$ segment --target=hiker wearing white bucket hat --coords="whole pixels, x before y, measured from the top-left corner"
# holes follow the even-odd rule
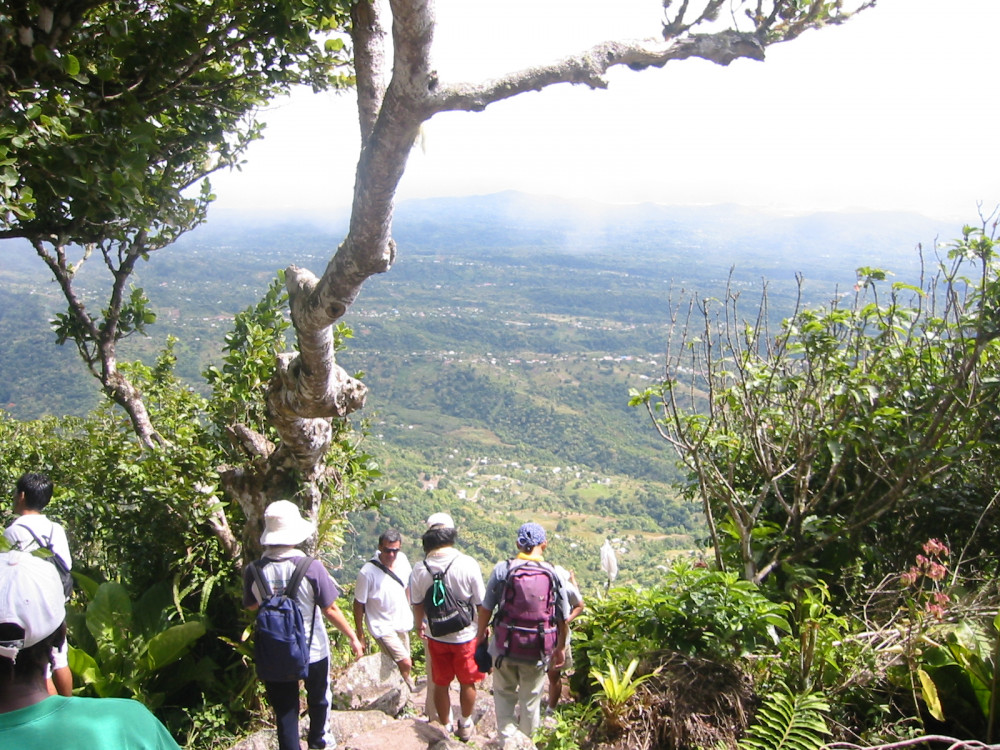
[[[0,747],[22,750],[92,750],[180,750],[166,729],[141,703],[127,699],[67,697],[48,694],[45,674],[52,650],[65,641],[65,599],[59,575],[52,564],[25,551],[0,552]]]
[[[336,583],[320,560],[310,558],[297,547],[315,534],[316,528],[312,522],[302,517],[297,506],[288,500],[279,500],[268,505],[264,514],[265,527],[260,540],[265,549],[262,558],[246,566],[244,573],[243,605],[249,610],[257,611],[269,596],[269,592],[262,589],[262,583],[273,594],[282,595],[294,578],[302,580],[295,590],[294,601],[300,612],[308,650],[308,667],[304,669],[309,723],[308,748],[332,748],[336,742],[328,730],[329,708],[329,674],[330,648],[328,634],[321,618],[325,618],[347,637],[356,657],[363,655],[363,646],[336,602],[341,592]],[[275,713],[279,750],[299,750],[298,714],[299,710],[299,680],[264,677],[263,681],[268,700]],[[258,673],[266,673],[269,665],[257,662]]]
[[[265,529],[260,538],[260,543],[264,546],[295,546],[305,541],[315,533],[316,529],[312,522],[302,517],[297,506],[288,500],[278,500],[267,506],[264,517]]]

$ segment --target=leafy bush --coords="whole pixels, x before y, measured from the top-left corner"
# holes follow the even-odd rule
[[[762,676],[761,683],[776,687],[780,684],[788,684],[793,691],[804,693],[822,690],[834,690],[860,660],[860,646],[849,638],[852,632],[848,618],[835,612],[830,605],[831,594],[827,586],[820,582],[800,590],[791,606],[790,622],[791,630],[778,644],[780,659],[769,664],[769,675]]]
[[[582,678],[607,660],[626,664],[633,658],[640,657],[640,671],[650,672],[656,665],[649,659],[659,652],[672,651],[725,661],[732,660],[766,646],[773,649],[778,640],[777,628],[789,632],[788,605],[773,603],[753,583],[739,579],[738,575],[694,567],[681,559],[665,572],[661,583],[648,589],[612,589],[606,599],[588,600],[588,609],[574,624],[574,654],[577,670],[574,676],[574,688],[585,695],[591,691]]]
[[[133,602],[123,585],[113,582],[97,583],[78,574],[77,578],[90,600],[83,611],[71,612],[67,618],[71,641],[69,656],[71,671],[98,697],[125,697],[138,699],[154,710],[164,701],[165,691],[152,686],[154,678],[189,653],[193,644],[206,633],[205,623],[198,619],[176,622],[183,614],[175,605],[173,588],[168,582],[154,586]],[[198,676],[198,669],[176,671],[173,680],[175,690]]]
[[[1000,264],[993,238],[981,229],[966,227],[936,268],[920,276],[920,286],[900,281],[890,283],[887,270],[859,267],[854,292],[815,309],[802,306],[772,329],[766,297],[750,319],[744,318],[738,289],[731,286],[720,303],[710,297],[692,303],[692,321],[679,340],[669,342],[667,379],[656,386],[631,392],[630,404],[646,408],[657,433],[674,449],[687,472],[685,493],[703,503],[719,568],[730,566],[757,583],[792,567],[805,566],[832,582],[862,557],[865,542],[903,541],[911,509],[937,497],[927,488],[954,480],[979,481],[962,464],[983,453],[983,443],[995,435],[1000,333],[997,299],[1000,294]]]
[[[587,736],[599,718],[600,710],[595,704],[578,702],[560,705],[554,716],[554,723],[547,719],[536,733],[534,739],[539,750],[579,750],[587,744]]]

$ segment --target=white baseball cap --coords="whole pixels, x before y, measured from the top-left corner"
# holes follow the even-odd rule
[[[442,512],[437,512],[428,517],[426,523],[428,528],[439,526],[451,529],[455,528],[455,524],[452,518],[448,513]]]
[[[24,630],[24,639],[0,642],[0,656],[14,661],[20,650],[35,645],[55,632],[66,620],[65,598],[61,581],[54,565],[27,552],[14,550],[0,553],[0,623],[16,625]]]

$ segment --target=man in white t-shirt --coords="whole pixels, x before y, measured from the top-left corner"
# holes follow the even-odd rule
[[[396,529],[388,529],[379,537],[377,553],[363,565],[357,576],[353,607],[355,630],[363,642],[363,623],[367,622],[369,631],[380,647],[397,665],[404,681],[412,693],[415,688],[410,676],[412,668],[409,631],[413,629],[414,621],[409,599],[408,583],[411,572],[411,566],[402,548],[401,534]]]
[[[476,560],[454,548],[457,536],[454,522],[448,513],[434,513],[427,520],[428,529],[421,538],[426,558],[413,566],[410,582],[410,590],[415,619],[418,624],[420,637],[427,637],[426,647],[431,668],[432,693],[437,717],[450,733],[453,729],[460,740],[468,742],[473,732],[472,713],[474,709],[477,691],[476,684],[486,678],[478,669],[475,661],[476,609],[482,602],[485,590],[481,568]],[[434,573],[444,573],[445,587],[468,612],[470,624],[457,631],[441,635],[432,635],[425,619],[425,599],[430,595]],[[458,678],[461,716],[454,728],[449,720],[451,713],[449,684]]]
[[[53,484],[47,475],[40,473],[25,473],[18,479],[13,500],[13,510],[19,516],[4,530],[4,536],[14,549],[32,551],[42,547],[49,547],[55,556],[59,557],[67,570],[72,569],[72,559],[65,530],[61,525],[51,520],[42,512],[53,496]],[[53,664],[50,677],[51,681],[50,691],[66,697],[73,695],[73,677],[68,665],[68,645],[64,639],[59,648],[53,651]]]

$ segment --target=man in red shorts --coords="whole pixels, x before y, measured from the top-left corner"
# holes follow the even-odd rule
[[[434,705],[440,721],[461,740],[466,742],[471,738],[473,730],[472,715],[476,698],[476,684],[486,677],[477,668],[475,660],[476,636],[477,628],[475,614],[485,595],[485,586],[480,565],[472,558],[458,551],[454,546],[458,534],[452,519],[447,513],[434,513],[427,521],[428,528],[421,539],[425,555],[424,560],[414,565],[410,580],[411,600],[420,637],[427,637],[427,647],[432,676]],[[446,635],[432,635],[425,619],[425,600],[429,599],[434,573],[445,572],[444,585],[461,607],[468,608],[470,620],[467,626]],[[449,685],[456,677],[459,683],[461,717],[454,728],[450,721]]]

